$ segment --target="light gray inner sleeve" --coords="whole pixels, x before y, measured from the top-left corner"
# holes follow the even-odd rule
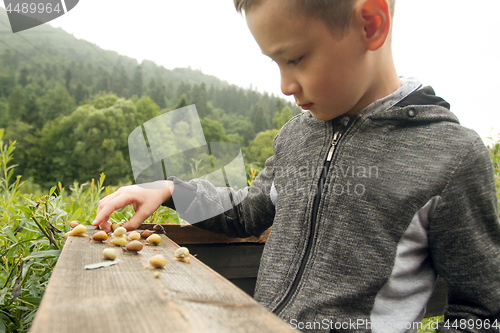
[[[425,311],[425,307],[432,293],[436,278],[436,274],[433,268],[428,250],[428,237],[427,232],[429,224],[429,219],[440,198],[436,196],[430,200],[413,216],[412,220],[397,246],[395,261],[392,272],[387,282],[377,294],[371,315],[372,333],[401,332],[414,332],[419,328],[417,323],[421,321]]]
[[[277,191],[273,181],[271,186],[270,193],[270,198],[273,204],[276,206],[277,195]]]

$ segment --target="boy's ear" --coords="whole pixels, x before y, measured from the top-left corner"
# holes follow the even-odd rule
[[[389,6],[387,0],[365,0],[361,10],[361,15],[363,20],[364,32],[364,36],[367,43],[367,49],[373,51],[379,49],[386,41],[390,31],[391,20]]]

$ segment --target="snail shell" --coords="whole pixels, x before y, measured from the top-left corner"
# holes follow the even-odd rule
[[[153,234],[147,238],[146,241],[147,244],[156,245],[160,244],[161,240],[161,238],[160,236],[156,234]]]
[[[92,236],[92,240],[97,241],[104,241],[108,239],[108,236],[105,231],[98,231]]]

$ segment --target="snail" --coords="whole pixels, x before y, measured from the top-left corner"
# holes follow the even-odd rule
[[[117,223],[115,222],[114,221],[111,225],[112,232],[113,231],[114,231],[118,228],[122,226],[124,226],[122,225],[126,222],[122,221]]]
[[[162,226],[158,224],[155,224],[153,228],[156,233],[160,234],[164,233],[163,234],[165,233],[163,226]]]
[[[175,250],[174,255],[175,259],[188,263],[190,262],[189,255],[189,250],[185,247],[181,247]]]
[[[166,264],[166,258],[161,255],[155,255],[149,259],[149,263],[152,268],[163,268]]]
[[[118,227],[118,228],[114,230],[113,235],[116,237],[124,236],[126,234],[127,230],[123,227]]]
[[[156,245],[160,244],[161,240],[161,238],[160,236],[156,234],[153,234],[147,238],[146,241],[147,244]]]
[[[119,227],[114,230],[113,235],[116,237],[124,236],[126,234],[127,230],[123,227]]]
[[[145,229],[147,230],[142,231],[140,235],[142,237],[140,238],[145,238],[145,239],[152,235],[153,233],[149,230]]]
[[[117,237],[113,237],[109,244],[112,245],[119,246],[123,246],[127,245],[127,241],[125,237],[124,236],[121,236]]]
[[[110,260],[114,260],[115,259],[117,255],[115,249],[111,248],[105,248],[102,254],[104,259]]]
[[[78,222],[80,221],[71,221],[70,223],[70,227],[73,228],[74,228],[81,223]]]
[[[143,247],[143,244],[140,242],[136,240],[130,242],[125,246],[125,250],[129,252],[133,252],[133,253],[137,254],[137,252],[141,251]]]
[[[108,239],[108,236],[105,231],[98,231],[92,236],[90,240],[103,242],[104,241]]]
[[[65,235],[66,238],[70,236],[83,236],[84,234],[87,230],[85,226],[81,225],[77,225],[77,226],[67,233]]]
[[[127,239],[130,241],[137,240],[141,238],[140,234],[136,231],[132,231],[128,236]]]

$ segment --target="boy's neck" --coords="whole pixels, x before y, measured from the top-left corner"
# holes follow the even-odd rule
[[[354,116],[361,110],[375,101],[391,94],[398,89],[401,84],[401,81],[397,73],[394,65],[390,43],[388,43],[380,49],[368,55],[368,61],[371,74],[368,79],[368,87],[360,100],[346,115],[350,116]]]

